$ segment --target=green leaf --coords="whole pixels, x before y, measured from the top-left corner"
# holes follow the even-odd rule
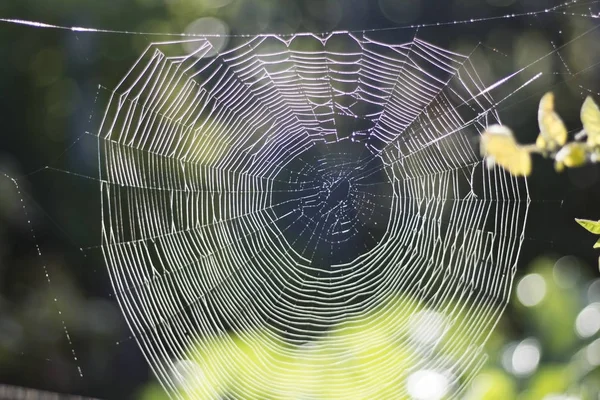
[[[600,237],[594,245],[593,248],[600,248]]]
[[[600,234],[600,221],[596,221],[584,219],[578,219],[576,218],[575,220],[588,231],[595,234]]]

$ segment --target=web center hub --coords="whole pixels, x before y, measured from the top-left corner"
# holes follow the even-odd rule
[[[299,155],[281,170],[274,181],[272,201],[277,218],[276,223],[289,244],[303,257],[309,259],[313,265],[326,267],[349,262],[374,248],[384,235],[388,223],[393,191],[383,164],[378,156],[373,154],[361,144],[346,140],[330,144],[315,145]]]

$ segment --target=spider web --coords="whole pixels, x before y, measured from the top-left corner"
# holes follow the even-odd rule
[[[203,57],[212,49],[207,38],[188,39],[184,51],[179,41],[152,44],[115,89],[99,132],[104,253],[113,285],[128,323],[157,376],[168,391],[182,396],[252,398],[263,392],[280,399],[295,393],[307,398],[348,397],[406,396],[411,379],[444,379],[457,395],[484,361],[483,344],[505,307],[515,271],[529,203],[525,182],[484,166],[476,151],[476,138],[488,124],[499,122],[491,89],[482,82],[469,56],[450,52],[416,36],[404,44],[388,44],[363,33],[338,32],[330,34],[266,35],[251,38],[211,59]],[[374,384],[369,375],[386,378],[387,389]],[[465,303],[474,311],[464,318]],[[400,351],[404,358],[389,356]]]

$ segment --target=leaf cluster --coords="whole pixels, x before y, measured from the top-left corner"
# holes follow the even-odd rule
[[[540,132],[534,144],[524,145],[517,142],[511,129],[503,125],[492,125],[483,132],[480,139],[480,151],[489,168],[499,165],[514,176],[528,176],[531,172],[531,155],[535,153],[547,158],[554,159],[557,172],[563,171],[565,167],[571,168],[579,167],[589,163],[597,163],[600,159],[600,109],[590,95],[585,99],[580,112],[580,118],[584,129],[576,134],[573,141],[568,142],[568,131],[562,119],[555,110],[555,98],[553,92],[548,92],[540,100],[538,111],[538,123]]]

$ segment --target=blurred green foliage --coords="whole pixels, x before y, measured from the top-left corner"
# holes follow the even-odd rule
[[[371,395],[379,398],[412,399],[406,391],[407,379],[398,379],[404,372],[415,368],[419,359],[419,343],[409,340],[411,325],[407,316],[427,309],[420,302],[405,296],[396,296],[390,298],[359,321],[343,323],[335,332],[308,346],[288,346],[271,332],[256,330],[217,338],[205,339],[189,351],[190,357],[181,368],[188,372],[182,375],[182,384],[186,386],[189,398],[223,398],[234,393],[244,393],[252,398],[285,399],[309,398],[328,399],[359,399],[367,388],[372,389]],[[596,400],[600,392],[600,353],[600,329],[582,331],[576,321],[582,309],[597,303],[600,296],[600,280],[590,281],[590,269],[575,257],[568,256],[558,259],[543,257],[533,262],[527,275],[518,279],[510,308],[491,335],[485,347],[489,357],[484,367],[467,386],[462,398],[468,400]],[[457,342],[456,338],[442,340],[438,352],[451,356],[461,355],[474,350]],[[157,383],[151,383],[139,393],[139,400],[156,400],[168,398]],[[457,318],[465,318],[489,311],[485,306],[465,307]],[[312,371],[320,371],[318,364],[337,365],[340,369],[316,377]],[[600,312],[582,322],[600,327]],[[393,318],[384,318],[386,309],[394,309]],[[509,320],[522,322],[518,330]],[[289,396],[281,396],[281,388],[288,389]],[[441,399],[453,394],[451,390],[446,396],[426,398]],[[443,338],[453,338],[450,330]],[[215,396],[206,395],[214,390]],[[355,371],[348,375],[342,371]]]

